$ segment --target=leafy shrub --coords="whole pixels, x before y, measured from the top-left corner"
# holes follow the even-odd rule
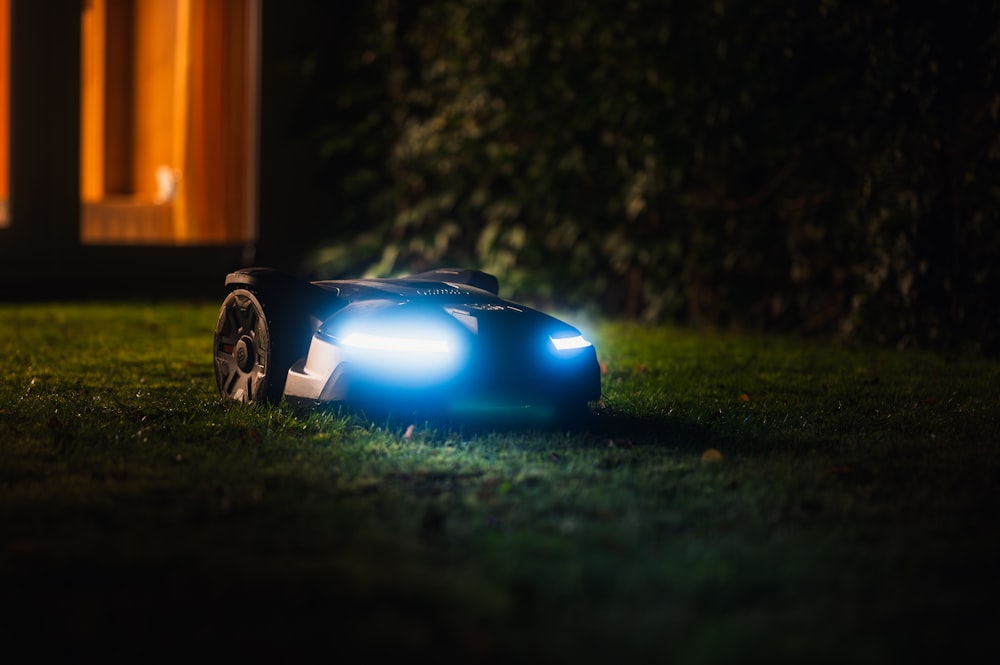
[[[969,1],[959,9],[939,3],[783,3],[546,2],[457,0],[399,3],[383,0],[364,14],[330,111],[321,127],[322,149],[333,165],[328,186],[336,190],[336,238],[311,256],[310,267],[319,274],[392,274],[446,264],[474,265],[498,275],[508,297],[595,306],[612,316],[841,334],[893,344],[972,345],[990,351],[1000,346],[991,311],[1000,281],[993,257],[1000,255],[1000,95],[996,94],[1000,32],[996,3]]]

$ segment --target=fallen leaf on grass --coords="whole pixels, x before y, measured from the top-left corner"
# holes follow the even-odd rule
[[[713,463],[722,461],[724,458],[723,454],[718,450],[714,448],[709,448],[703,452],[700,459],[702,463]]]

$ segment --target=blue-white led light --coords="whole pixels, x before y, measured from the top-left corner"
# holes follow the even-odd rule
[[[570,337],[550,337],[551,342],[558,351],[564,351],[585,348],[591,346],[591,342],[587,340],[581,335],[578,335]]]
[[[341,340],[343,345],[359,349],[390,352],[413,353],[444,354],[449,353],[449,344],[445,339],[386,336],[359,332],[353,332]]]

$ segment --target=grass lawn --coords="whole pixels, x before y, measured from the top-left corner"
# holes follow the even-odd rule
[[[218,304],[114,304],[0,305],[0,659],[32,663],[50,658],[144,662],[208,655],[272,662],[413,655],[452,661],[717,662],[907,662],[936,655],[953,662],[978,650],[996,653],[1000,580],[1000,361],[844,347],[814,342],[611,323],[591,327],[605,371],[602,402],[574,430],[469,429],[418,422],[369,421],[362,416],[223,403],[215,394],[210,348]]]

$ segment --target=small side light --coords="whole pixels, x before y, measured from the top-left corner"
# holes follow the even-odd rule
[[[551,342],[558,351],[562,351],[585,348],[591,346],[591,342],[587,340],[581,335],[569,337],[550,337]]]

